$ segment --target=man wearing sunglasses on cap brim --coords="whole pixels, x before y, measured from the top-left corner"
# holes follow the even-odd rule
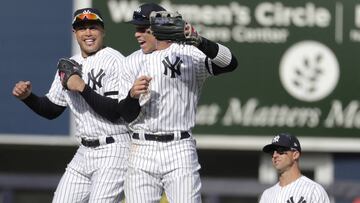
[[[70,57],[82,66],[82,78],[76,74],[72,75],[67,82],[68,90],[64,89],[57,73],[49,91],[46,96],[40,97],[31,92],[31,81],[19,81],[13,89],[13,94],[27,105],[34,111],[45,118],[53,119],[59,116],[68,106],[73,114],[76,125],[75,135],[81,143],[76,153],[66,169],[55,192],[53,203],[87,202],[96,203],[100,202],[115,203],[120,202],[124,197],[124,182],[127,166],[130,137],[125,121],[129,122],[136,118],[140,109],[137,99],[128,97],[121,102],[125,106],[119,111],[120,116],[110,121],[104,119],[101,111],[94,111],[90,106],[97,105],[103,108],[107,108],[109,102],[117,102],[119,83],[118,79],[121,71],[121,63],[124,57],[120,52],[104,45],[105,29],[103,20],[99,11],[92,8],[86,8],[75,11],[72,23],[73,31],[80,48],[80,53]]]
[[[127,203],[152,203],[159,202],[164,191],[170,203],[201,203],[201,183],[199,171],[201,167],[199,163],[196,148],[196,143],[191,131],[195,124],[195,112],[201,88],[206,79],[212,76],[233,71],[237,68],[237,59],[227,47],[204,38],[196,45],[182,44],[166,40],[157,40],[150,29],[150,17],[152,12],[167,12],[164,8],[154,3],[145,3],[133,12],[133,18],[129,23],[133,24],[135,28],[134,36],[141,47],[123,60],[123,71],[120,77],[119,99],[124,98],[129,94],[133,96],[133,91],[141,89],[132,88],[129,93],[125,90],[136,84],[145,88],[138,101],[141,108],[139,116],[127,126],[133,131],[132,138],[132,144],[129,159],[129,166],[125,182],[125,194]],[[111,112],[107,112],[115,117],[119,105],[108,107]]]
[[[201,43],[197,46],[156,39],[150,28],[150,17],[152,12],[167,11],[156,3],[145,3],[133,12],[133,18],[129,23],[133,24],[135,28],[134,36],[141,48],[124,59],[124,72],[120,76],[121,89],[119,89],[119,98],[124,98],[128,93],[124,90],[132,85],[133,81],[137,80],[149,89],[138,99],[142,110],[136,120],[128,125],[133,132],[128,171],[125,182],[125,194],[127,203],[148,203],[159,202],[164,191],[170,203],[201,203],[201,183],[199,171],[201,167],[199,163],[196,148],[196,142],[191,131],[195,124],[195,112],[201,88],[206,79],[210,77],[235,70],[237,66],[237,59],[227,47],[203,38]]]
[[[262,203],[296,202],[303,203],[330,203],[329,197],[323,187],[319,184],[301,174],[299,163],[299,160],[302,152],[300,142],[295,136],[288,133],[280,133],[273,138],[271,143],[263,147],[263,152],[270,154],[272,158],[273,167],[277,170],[279,177],[279,182],[264,191],[259,202]]]

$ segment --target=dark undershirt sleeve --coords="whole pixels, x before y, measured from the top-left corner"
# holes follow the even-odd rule
[[[94,111],[105,118],[112,122],[116,122],[122,117],[126,122],[130,122],[134,120],[139,114],[141,109],[139,104],[138,99],[132,99],[129,94],[125,99],[123,99],[119,103],[117,99],[114,99],[104,96],[98,94],[87,85],[85,85],[84,91],[80,93],[85,100]]]
[[[201,42],[198,46],[198,49],[204,53],[205,55],[211,59],[213,59],[215,58],[217,54],[219,49],[218,44],[217,44],[214,42],[203,37],[202,38]]]
[[[36,113],[41,116],[50,120],[57,118],[58,116],[62,114],[66,107],[55,104],[50,101],[46,96],[40,97],[36,95],[32,92],[26,99],[22,100],[26,105]]]
[[[229,65],[225,67],[220,67],[214,63],[212,63],[212,70],[214,75],[218,75],[223,73],[230,72],[236,69],[238,65],[237,58],[232,55],[231,61]]]
[[[204,53],[208,58],[213,59],[217,56],[219,49],[219,48],[218,44],[214,42],[203,37],[202,36],[202,40],[198,47],[198,49]],[[236,58],[232,53],[232,56],[230,64],[224,67],[220,67],[214,63],[212,62],[211,61],[212,67],[212,71],[214,75],[218,75],[223,73],[230,72],[236,69],[238,65],[238,63]],[[209,68],[207,63],[206,61],[207,67],[208,68]]]

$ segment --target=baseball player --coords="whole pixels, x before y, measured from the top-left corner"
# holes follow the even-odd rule
[[[265,190],[261,196],[260,203],[277,203],[281,202],[288,203],[330,203],[329,197],[324,189],[321,185],[302,175],[299,166],[299,161],[301,154],[301,148],[300,143],[296,137],[287,133],[280,133],[273,138],[271,144],[264,146],[263,151],[270,154],[272,157],[272,162],[279,175],[279,182],[273,186]]]
[[[129,167],[125,183],[125,194],[127,203],[154,203],[159,201],[164,191],[169,201],[174,203],[185,202],[201,202],[201,183],[199,173],[200,168],[196,148],[196,143],[191,131],[195,124],[195,113],[201,90],[202,85],[208,77],[232,71],[237,67],[237,61],[228,48],[220,44],[215,43],[198,35],[189,23],[185,29],[191,38],[193,45],[174,43],[172,41],[156,39],[150,27],[150,13],[155,12],[166,12],[164,8],[154,3],[147,3],[140,6],[133,14],[133,18],[130,23],[136,26],[135,37],[139,44],[141,49],[133,53],[123,61],[123,71],[120,75],[119,99],[126,98],[129,93],[125,90],[130,88],[136,79],[145,86],[149,85],[146,93],[139,97],[141,108],[140,114],[134,121],[129,124],[129,128],[133,131],[129,162]]]
[[[101,116],[92,109],[87,102],[98,103],[104,98],[117,101],[118,94],[120,65],[124,57],[121,53],[109,47],[104,46],[105,27],[99,10],[91,8],[85,8],[74,11],[74,18],[72,24],[74,34],[82,52],[70,58],[76,63],[81,65],[82,73],[82,80],[88,83],[80,83],[76,80],[68,80],[63,85],[57,73],[49,91],[45,96],[40,97],[32,93],[31,81],[21,81],[16,84],[13,90],[13,95],[21,100],[35,112],[48,119],[53,119],[59,116],[68,105],[75,117],[76,129],[75,136],[80,140],[81,144],[62,177],[54,195],[53,202],[57,203],[84,202],[92,202],[96,203],[107,202],[120,202],[123,197],[124,176],[126,171],[130,138],[125,122],[135,118],[139,112],[140,107],[137,101],[134,103],[130,97],[124,100],[131,105],[126,107],[132,115],[123,116],[111,122]],[[80,77],[76,74],[73,78]]]

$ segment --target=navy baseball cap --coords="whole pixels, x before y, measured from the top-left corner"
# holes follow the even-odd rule
[[[146,3],[144,4],[143,4],[138,8],[134,11],[132,20],[127,23],[130,23],[136,25],[150,25],[150,20],[149,22],[150,14],[153,11],[166,11],[164,8],[157,4],[153,3]]]
[[[103,27],[104,27],[104,23],[100,11],[94,8],[82,8],[84,9],[79,9],[74,12],[72,24],[73,28],[75,28],[81,25],[86,22],[94,22],[98,23]]]
[[[277,135],[272,139],[272,143],[267,145],[263,147],[263,152],[267,153],[271,153],[279,147],[283,147],[288,148],[291,150],[295,150],[301,152],[301,148],[299,140],[293,135],[292,135],[288,133],[281,133]]]

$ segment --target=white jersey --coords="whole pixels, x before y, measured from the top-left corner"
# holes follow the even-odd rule
[[[193,46],[174,43],[165,50],[157,50],[150,54],[145,54],[140,50],[133,53],[124,60],[124,69],[120,76],[120,85],[119,100],[126,97],[131,86],[136,79],[143,75],[152,77],[150,84],[150,101],[145,103],[138,118],[129,127],[136,132],[143,132],[155,134],[163,134],[181,131],[191,131],[195,124],[195,117],[196,109],[202,86],[206,78],[212,75],[211,66],[211,62],[208,62],[209,69],[205,64],[205,54]]]
[[[283,187],[280,186],[279,183],[265,190],[262,195],[259,203],[330,203],[329,197],[323,187],[319,184],[304,176],[302,176],[295,181]]]
[[[46,95],[52,103],[62,106],[69,106],[75,118],[76,128],[76,136],[90,139],[94,139],[100,136],[108,136],[122,134],[128,132],[128,131],[123,121],[119,121],[117,125],[103,118],[96,113],[92,109],[78,92],[72,92],[63,89],[57,72],[49,92]],[[109,47],[107,47],[102,49],[95,54],[84,58],[79,54],[71,57],[80,64],[82,64],[83,80],[100,95],[104,95],[116,99],[118,94],[118,89],[119,85],[118,83],[121,61],[125,58],[121,53]]]

